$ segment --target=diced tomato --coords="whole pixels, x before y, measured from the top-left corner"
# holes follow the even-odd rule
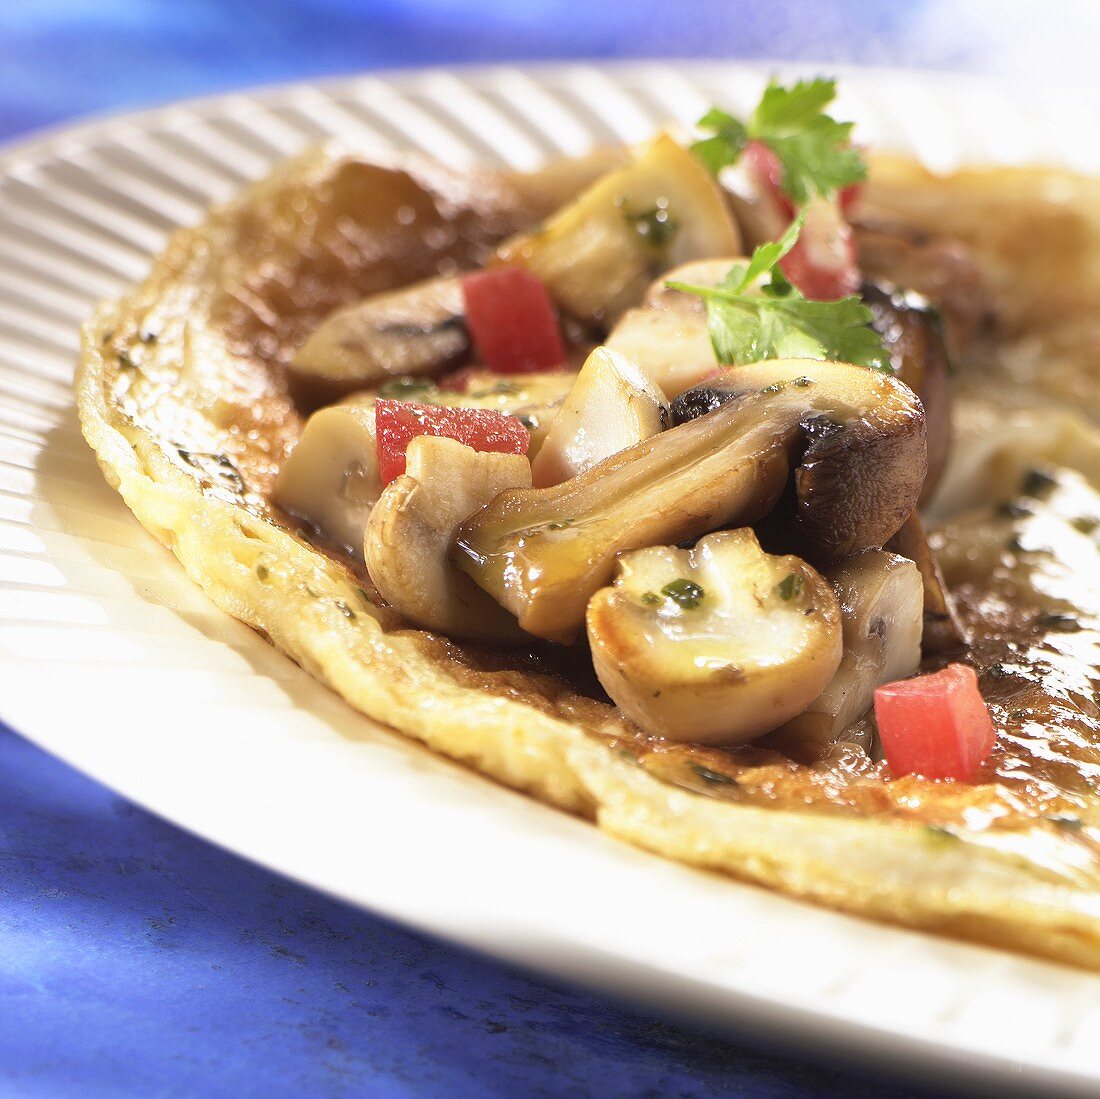
[[[790,282],[811,300],[832,301],[859,292],[861,280],[855,239],[851,228],[842,213],[837,199],[815,197],[806,204],[803,228],[794,246],[780,262],[781,269]]]
[[[806,219],[798,240],[790,252],[780,262],[780,268],[792,284],[811,300],[835,300],[858,292],[861,280],[855,238],[844,214],[859,197],[858,184],[844,189],[835,198],[813,197],[805,206]],[[795,206],[782,189],[782,165],[778,157],[770,148],[758,141],[751,141],[744,149],[742,160],[755,188],[759,210],[765,226],[775,225],[771,236],[777,240],[797,214]]]
[[[912,774],[932,779],[955,779],[972,783],[994,747],[995,731],[990,714],[981,695],[975,670],[963,664],[951,664],[940,671],[885,685],[875,690],[874,709],[883,750],[894,778]]]
[[[864,183],[853,183],[841,189],[838,194],[841,209],[846,217],[852,214],[861,202],[864,189]]]
[[[782,188],[783,170],[779,157],[766,145],[759,141],[753,140],[748,143],[740,158],[762,198],[775,204],[785,220],[780,232],[795,218],[795,207]]]
[[[413,438],[420,435],[442,436],[454,439],[478,451],[518,454],[526,454],[530,443],[530,433],[517,419],[494,410],[444,407],[380,399],[375,404],[376,439],[380,479],[384,485],[405,472],[407,447]]]
[[[519,373],[543,371],[560,367],[566,358],[559,322],[548,292],[538,277],[521,267],[502,266],[468,274],[461,278],[468,325],[475,348],[486,366],[499,373]]]

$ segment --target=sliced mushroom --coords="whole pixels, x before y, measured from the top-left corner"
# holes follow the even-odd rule
[[[901,380],[917,393],[925,410],[928,451],[928,470],[921,502],[929,500],[936,489],[950,453],[952,434],[950,383],[951,367],[939,314],[922,295],[910,291],[900,290],[889,284],[864,282],[861,293],[873,316],[872,325],[882,337],[892,365]]]
[[[552,423],[544,442],[532,464],[532,481],[536,487],[555,485],[592,467],[608,457],[660,432],[669,425],[669,411],[662,394],[638,367],[621,355],[600,346],[590,355]]]
[[[661,269],[709,256],[735,254],[740,250],[738,233],[716,184],[697,159],[665,133],[636,151],[628,164],[607,174],[533,232],[521,234],[505,242],[497,251],[501,261],[525,265],[545,282],[557,304],[576,318],[606,325],[642,298],[646,285]]]
[[[706,307],[701,297],[668,288],[665,282],[674,280],[707,286],[717,286],[735,264],[747,262],[741,256],[692,262],[664,274],[650,285],[642,306],[628,310],[619,320],[608,335],[606,346],[634,361],[668,397],[672,398],[715,372],[718,366],[708,330]]]
[[[386,487],[370,515],[363,548],[370,578],[384,599],[413,624],[458,638],[477,640],[516,641],[523,636],[512,617],[447,560],[448,550],[459,525],[503,491],[530,485],[530,466],[525,456],[479,452],[445,437],[420,436],[411,440],[406,454],[407,472]]]
[[[516,617],[528,632],[553,640],[570,641],[581,625],[588,599],[609,581],[618,552],[689,540],[726,526],[750,524],[769,514],[783,493],[793,468],[798,527],[825,557],[840,557],[881,545],[895,533],[913,509],[925,474],[924,415],[917,397],[895,378],[857,366],[811,360],[776,360],[724,372],[704,394],[693,390],[676,401],[693,418],[619,453],[560,486],[505,493],[460,528],[454,550],[454,560]]]
[[[710,534],[690,550],[654,546],[622,555],[614,585],[598,591],[587,607],[587,627],[595,670],[602,685],[621,710],[645,730],[676,741],[729,745],[744,743],[784,723],[812,703],[836,672],[841,660],[841,613],[831,587],[815,570],[797,557],[765,555],[751,529]]]
[[[922,580],[923,590],[923,623],[922,646],[927,654],[941,654],[956,652],[968,646],[967,638],[918,515],[914,512],[887,544],[887,548],[914,562]]]
[[[368,406],[336,406],[319,410],[310,417],[297,444],[280,471],[274,486],[273,499],[282,509],[311,526],[326,539],[357,558],[361,557],[364,532],[371,509],[382,491],[378,470],[373,402]]]
[[[314,385],[326,393],[345,392],[395,376],[438,373],[461,361],[470,349],[462,291],[458,277],[440,277],[376,295],[336,310],[322,322],[297,352],[290,369],[297,382]]]
[[[839,600],[842,619],[843,655],[838,670],[819,695],[798,715],[768,738],[769,744],[806,763],[823,758],[851,725],[871,709],[875,687],[914,674],[920,666],[923,611],[923,589],[921,577],[915,565],[901,556],[883,551],[870,551],[840,562],[824,571]]]

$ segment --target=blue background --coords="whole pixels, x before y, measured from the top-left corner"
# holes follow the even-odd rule
[[[413,934],[259,870],[154,818],[0,728],[0,1095],[443,1095],[876,1096],[886,1088],[861,1074],[766,1050],[757,1040],[719,1041],[577,990],[558,988]],[[575,0],[410,0],[225,3],[212,0],[0,0],[0,139],[76,116],[286,79],[412,64],[567,57],[694,56],[856,61],[978,70],[1009,66],[1026,53],[1031,72],[1041,71],[1052,31],[1083,18],[1077,4],[1045,4],[1041,23],[1024,33],[1002,6],[993,21],[988,0],[867,3],[862,0],[653,2],[577,4]],[[1074,50],[1061,48],[1047,60],[1072,79]],[[1068,34],[1087,61],[1097,38]],[[895,1082],[885,1085],[898,1098],[918,1094]]]

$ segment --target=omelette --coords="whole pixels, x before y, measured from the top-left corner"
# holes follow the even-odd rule
[[[825,143],[856,182],[798,177],[790,132],[770,140],[759,109],[745,134],[720,111],[695,146],[662,133],[635,150],[606,150],[533,173],[453,170],[418,156],[328,146],[291,161],[172,239],[144,281],[86,322],[76,386],[82,430],[110,484],[206,594],[366,715],[489,777],[667,857],[848,912],[1100,970],[1100,318],[1100,183],[1051,168],[980,168],[937,177],[908,159],[871,155],[857,166],[843,126]]]

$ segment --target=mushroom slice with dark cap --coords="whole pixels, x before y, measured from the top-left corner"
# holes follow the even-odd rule
[[[462,290],[458,277],[438,277],[372,296],[334,311],[320,324],[298,351],[289,370],[300,387],[312,387],[322,396],[351,391],[395,376],[436,374],[461,361],[471,349]]]
[[[526,631],[551,640],[570,642],[582,624],[588,599],[611,578],[617,553],[649,546],[675,544],[725,527],[755,523],[772,511],[794,473],[798,527],[822,558],[840,557],[884,544],[912,512],[925,476],[924,411],[913,392],[891,376],[857,366],[813,360],[776,360],[726,371],[709,384],[677,398],[687,421],[617,454],[556,487],[505,492],[461,526],[452,551],[456,563],[515,616]]]
[[[795,716],[815,699],[837,671],[842,653],[841,613],[829,582],[798,557],[766,555],[751,528],[708,534],[691,551],[659,545],[621,555],[614,585],[600,590],[589,602],[586,618],[594,665],[599,681],[624,713],[647,731],[677,741],[729,745],[747,742]]]
[[[928,471],[922,495],[922,504],[932,498],[950,453],[952,433],[950,385],[950,362],[940,315],[924,296],[912,291],[899,289],[887,283],[865,281],[861,290],[863,300],[872,312],[872,327],[881,335],[892,366],[900,379],[917,393],[925,410],[928,454]]]

